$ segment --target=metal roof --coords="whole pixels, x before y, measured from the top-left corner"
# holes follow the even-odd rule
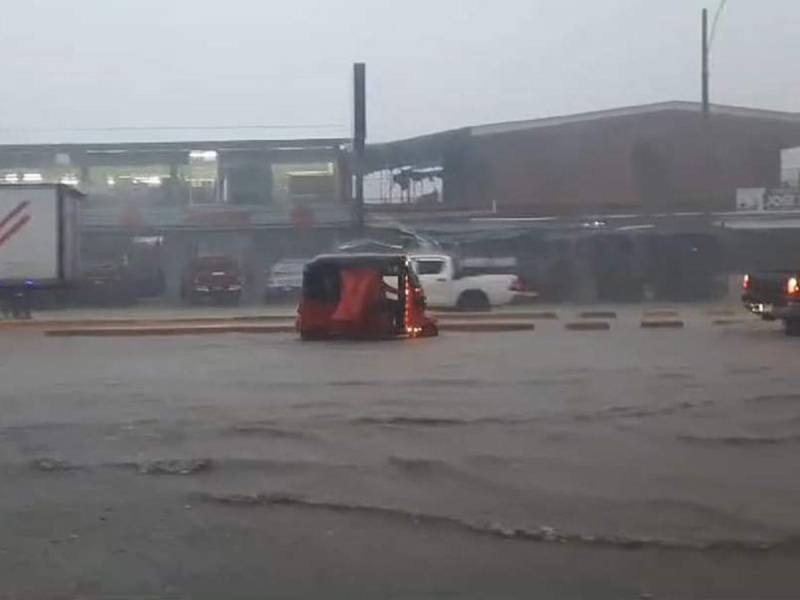
[[[253,125],[219,126],[197,125],[191,126],[170,124],[149,126],[36,128],[0,127],[0,144],[6,146],[113,146],[167,144],[217,145],[223,142],[243,142],[262,141],[289,144],[311,140],[323,140],[343,143],[351,138],[348,128],[340,125]]]
[[[62,194],[78,198],[84,198],[87,196],[75,187],[59,183],[24,183],[18,184],[0,183],[0,189],[15,189],[20,190],[43,189],[49,189],[57,191]]]
[[[15,144],[5,143],[0,131],[0,153],[63,152],[77,151],[91,153],[177,152],[198,150],[237,151],[299,149],[324,149],[341,148],[350,140],[343,138],[274,139],[210,140],[206,139],[175,141],[158,141],[139,142],[135,141],[117,142],[106,141],[90,143],[39,143]]]
[[[702,103],[686,101],[667,101],[664,102],[567,115],[491,124],[471,127],[470,131],[472,136],[483,136],[563,125],[611,119],[664,112],[685,112],[699,114],[702,110]],[[800,113],[741,107],[714,104],[710,106],[710,115],[715,116],[722,116],[796,123],[800,123]]]
[[[472,138],[542,129],[580,123],[599,122],[634,116],[672,112],[700,115],[702,111],[702,103],[686,101],[667,101],[663,102],[582,113],[472,126],[442,131],[437,133],[368,146],[367,155],[368,172],[411,165],[418,166],[439,166],[448,147],[462,145]],[[800,113],[713,104],[710,108],[711,116],[775,122],[800,125]]]

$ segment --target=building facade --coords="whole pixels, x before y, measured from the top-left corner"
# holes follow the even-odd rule
[[[781,184],[781,149],[800,146],[800,114],[731,107],[713,106],[709,115],[704,116],[698,103],[667,102],[649,105],[561,117],[479,126],[371,147],[370,166],[372,171],[442,168],[441,208],[499,212],[508,215],[560,215],[617,212],[658,212],[735,210],[736,188],[773,187]]]
[[[14,144],[0,145],[0,184],[61,183],[76,187],[87,195],[81,210],[82,245],[85,264],[124,265],[128,268],[158,272],[169,298],[179,299],[182,276],[191,260],[201,255],[225,255],[237,260],[248,276],[247,293],[253,299],[259,297],[268,265],[287,256],[311,256],[330,247],[340,231],[350,228],[352,216],[349,156],[343,139],[297,139],[289,140],[255,140]],[[147,265],[131,264],[139,260]]]

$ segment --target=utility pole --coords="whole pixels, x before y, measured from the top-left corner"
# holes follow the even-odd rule
[[[354,78],[354,120],[353,143],[353,168],[355,177],[354,222],[358,236],[363,235],[365,221],[364,208],[364,185],[366,126],[366,68],[365,63],[355,63],[353,72]]]
[[[701,64],[702,74],[702,107],[703,115],[707,117],[710,113],[709,94],[709,54],[708,9],[702,9],[702,60]]]

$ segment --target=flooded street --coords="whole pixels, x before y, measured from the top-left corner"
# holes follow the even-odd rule
[[[302,592],[326,586],[330,597],[529,597],[536,592],[570,598],[709,597],[790,597],[800,585],[796,564],[800,551],[800,482],[795,475],[800,444],[800,392],[797,388],[797,342],[754,320],[720,327],[698,309],[687,315],[684,330],[644,330],[630,314],[613,321],[611,331],[566,331],[562,321],[539,322],[534,333],[446,333],[437,339],[372,343],[300,343],[293,335],[112,338],[47,338],[36,332],[4,332],[0,361],[0,468],[4,484],[0,496],[0,598],[103,597],[126,594],[153,597],[304,597]]]

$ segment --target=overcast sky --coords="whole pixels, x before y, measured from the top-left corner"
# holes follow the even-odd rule
[[[2,58],[0,129],[52,129],[52,142],[65,135],[55,129],[92,127],[306,125],[317,135],[340,135],[350,131],[351,63],[360,59],[368,63],[370,141],[393,139],[461,126],[547,116],[676,99],[698,99],[700,8],[716,9],[716,0],[279,0],[6,0],[0,22],[0,54]],[[712,56],[712,102],[800,111],[800,0],[729,0],[720,22]],[[14,132],[0,130],[0,137],[13,138]]]

